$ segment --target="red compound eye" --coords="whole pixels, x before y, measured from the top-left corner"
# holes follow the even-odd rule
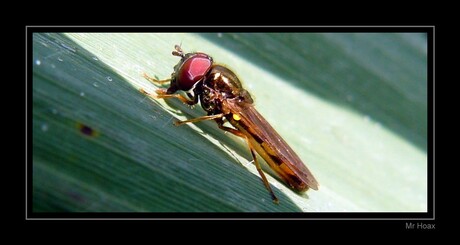
[[[197,53],[185,60],[180,69],[178,73],[177,80],[177,84],[180,90],[189,91],[195,84],[197,82],[203,78],[212,66],[212,60],[208,55]]]

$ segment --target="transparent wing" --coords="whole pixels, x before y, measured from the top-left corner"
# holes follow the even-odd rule
[[[299,157],[257,110],[251,104],[247,104],[244,106],[233,102],[229,102],[228,105],[231,111],[237,113],[240,118],[234,121],[239,127],[243,127],[256,141],[263,145],[267,152],[277,158],[282,162],[294,173],[309,187],[317,191],[319,184],[309,170],[303,163]]]

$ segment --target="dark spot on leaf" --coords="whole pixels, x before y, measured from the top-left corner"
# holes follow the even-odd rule
[[[81,133],[87,136],[93,137],[98,135],[98,132],[90,126],[87,125],[82,123],[77,123],[77,127]]]

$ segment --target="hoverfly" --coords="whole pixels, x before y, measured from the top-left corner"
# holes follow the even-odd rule
[[[170,78],[162,80],[155,79],[144,73],[144,77],[151,82],[158,84],[170,83],[169,88],[156,90],[156,95],[151,94],[142,89],[140,91],[145,94],[156,99],[166,99],[175,98],[190,106],[195,105],[199,102],[208,115],[188,120],[174,122],[176,126],[188,123],[194,123],[206,120],[214,120],[219,128],[245,139],[249,147],[256,168],[262,179],[263,183],[270,194],[273,201],[278,204],[278,199],[272,190],[262,170],[255,153],[256,151],[292,190],[302,193],[309,189],[318,190],[318,183],[312,174],[297,155],[255,108],[251,96],[248,91],[243,88],[237,76],[230,69],[218,64],[214,64],[212,57],[202,52],[184,53],[179,45],[175,45],[175,49],[172,54],[182,59],[176,64]],[[225,120],[229,122],[234,128],[224,126]],[[188,97],[175,93],[178,91],[184,91]]]

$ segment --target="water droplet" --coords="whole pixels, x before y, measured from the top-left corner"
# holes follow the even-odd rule
[[[114,80],[109,76],[108,76],[105,78],[109,81],[110,81]]]
[[[95,56],[92,57],[93,60],[98,61],[99,59]]]
[[[48,125],[45,123],[41,125],[41,130],[44,132],[48,131]]]
[[[217,33],[218,38],[222,38],[223,34],[221,33]]]
[[[80,92],[80,96],[83,96],[81,97],[85,96],[85,93],[84,92]]]
[[[93,84],[94,87],[99,87],[99,84],[95,82]]]
[[[57,67],[53,64],[51,64],[51,66],[53,69]]]
[[[58,59],[58,61],[62,62],[64,60],[60,57],[56,58]]]
[[[38,58],[35,62],[36,65],[41,65],[41,62]]]

